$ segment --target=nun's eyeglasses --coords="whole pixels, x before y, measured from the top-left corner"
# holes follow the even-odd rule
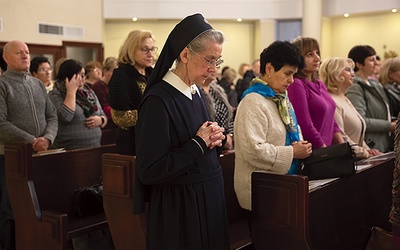
[[[188,48],[189,50],[198,56],[204,61],[207,63],[208,68],[209,68],[213,65],[215,65],[216,68],[220,68],[221,64],[225,61],[220,57],[216,59],[208,60],[201,56],[190,48],[189,46]]]

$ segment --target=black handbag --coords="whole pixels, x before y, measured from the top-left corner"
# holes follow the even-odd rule
[[[314,150],[311,155],[303,160],[304,168],[303,166],[302,174],[308,176],[310,180],[331,178],[347,176],[354,174],[356,171],[356,157],[354,152],[352,148],[348,142],[344,142],[346,143],[337,144],[327,147]]]
[[[103,187],[102,183],[99,183],[92,186],[88,187],[79,188],[75,190],[72,199],[72,211],[73,215],[80,218],[94,215],[104,213],[103,202],[103,197],[102,193]]]

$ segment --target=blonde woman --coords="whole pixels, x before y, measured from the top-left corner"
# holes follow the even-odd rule
[[[392,119],[396,119],[400,111],[400,60],[399,56],[394,58],[390,58],[385,60],[382,64],[379,77],[379,81],[382,83],[389,100],[389,104],[391,112]]]
[[[138,117],[137,111],[145,88],[148,80],[153,69],[152,67],[157,49],[154,44],[154,37],[150,31],[142,30],[135,30],[130,32],[125,41],[120,48],[118,58],[118,68],[114,71],[112,76],[108,85],[109,89],[109,102],[111,109],[112,120],[119,127],[116,144],[118,154],[135,155],[135,127]]]
[[[377,149],[370,149],[364,140],[366,125],[365,121],[355,108],[348,98],[345,95],[347,88],[353,84],[354,70],[354,63],[352,59],[348,59],[336,57],[334,58],[327,58],[322,62],[319,73],[321,79],[325,84],[329,93],[335,102],[336,103],[335,120],[339,127],[345,141],[349,142],[353,147],[354,151],[356,152],[357,158],[367,158],[372,155],[381,154]]]

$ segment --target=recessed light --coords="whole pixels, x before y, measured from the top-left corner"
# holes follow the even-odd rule
[[[392,9],[392,13],[396,13],[397,11],[397,9]]]
[[[347,18],[348,16],[349,18],[349,13],[345,13],[343,16]]]
[[[139,19],[137,17],[133,17],[132,20],[133,21],[135,22]]]
[[[244,20],[241,18],[237,18],[237,22],[242,22]]]

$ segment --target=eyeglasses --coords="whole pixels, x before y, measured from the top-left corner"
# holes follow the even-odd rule
[[[343,69],[351,73],[352,74],[354,74],[354,70],[350,67],[345,67],[347,68]]]
[[[198,56],[204,61],[207,63],[208,68],[212,67],[210,66],[215,64],[215,66],[216,68],[220,68],[221,64],[225,61],[220,57],[216,59],[208,60],[201,56],[190,48],[189,46],[188,48],[189,50]]]
[[[38,71],[40,73],[45,73],[53,71],[52,70],[52,68],[39,68]]]
[[[143,54],[147,54],[151,51],[152,53],[156,53],[158,49],[158,47],[153,47],[151,48],[146,47],[139,49],[141,50]]]

